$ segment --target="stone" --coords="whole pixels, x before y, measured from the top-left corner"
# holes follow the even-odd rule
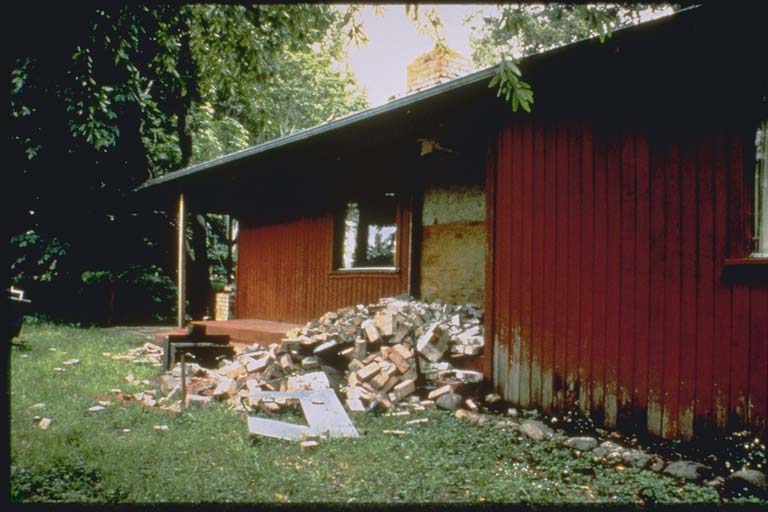
[[[648,466],[652,471],[656,472],[660,472],[664,469],[666,465],[666,461],[658,455],[652,455]]]
[[[651,462],[652,456],[639,450],[633,449],[623,451],[622,455],[622,459],[626,464],[643,469]]]
[[[438,407],[445,409],[455,411],[462,407],[463,397],[456,393],[448,393],[438,397],[435,402]]]
[[[455,413],[455,418],[462,419],[468,421],[472,423],[480,423],[482,418],[480,414],[470,411],[463,409],[458,409]]]
[[[318,358],[314,356],[309,356],[302,359],[301,364],[302,369],[306,370],[319,369],[320,365]]]
[[[621,446],[611,441],[605,441],[592,451],[593,455],[599,458],[603,458],[607,457],[610,453],[620,453],[622,449]]]
[[[733,473],[726,478],[724,488],[726,494],[731,497],[746,496],[753,496],[764,500],[768,500],[768,475],[760,471],[751,469],[743,469]]]
[[[586,436],[584,437],[572,437],[567,439],[563,444],[568,447],[577,450],[582,451],[586,451],[591,450],[597,447],[597,441],[595,438]]]
[[[536,420],[525,420],[520,427],[520,431],[530,438],[539,441],[550,438],[555,433],[552,429],[543,423]]]
[[[672,477],[692,481],[700,480],[706,477],[711,471],[709,467],[703,464],[697,462],[684,460],[669,463],[663,471],[664,474]]]
[[[721,477],[722,476],[718,476],[713,479],[706,482],[705,485],[712,488],[718,490],[722,488],[724,483],[725,483],[725,478]]]

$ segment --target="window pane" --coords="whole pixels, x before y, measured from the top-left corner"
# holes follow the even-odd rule
[[[352,200],[345,202],[342,214],[338,219],[343,220],[343,230],[337,230],[337,234],[342,236],[336,241],[337,263],[341,269],[367,268],[395,268],[396,234],[396,203],[394,193],[384,193],[377,196]]]
[[[761,125],[757,132],[756,141],[756,163],[755,186],[755,224],[754,228],[755,236],[755,247],[752,256],[764,258],[768,256],[768,121],[764,121]]]

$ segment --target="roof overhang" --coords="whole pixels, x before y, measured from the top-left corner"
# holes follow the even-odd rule
[[[692,115],[723,115],[753,107],[766,82],[765,66],[759,66],[761,50],[757,18],[744,10],[688,7],[671,15],[616,31],[604,43],[592,38],[523,58],[520,63],[526,81],[531,82],[536,94],[535,117],[566,116],[577,111],[593,114],[601,110],[594,107],[595,98],[600,98],[604,115],[615,114],[616,107],[650,115],[668,109],[678,109]],[[275,176],[287,173],[315,172],[319,161],[331,162],[365,157],[373,150],[412,142],[415,148],[417,138],[452,128],[470,136],[482,137],[484,127],[493,126],[496,119],[512,115],[510,107],[487,86],[496,69],[489,68],[339,119],[149,180],[137,189],[165,195],[197,190],[202,195],[220,196],[247,183],[267,183]],[[684,77],[694,72],[711,77],[712,82],[693,88]],[[756,52],[751,66],[742,64],[745,48]],[[728,102],[712,101],[712,90],[722,90]],[[731,95],[714,82],[724,77],[730,82]],[[514,116],[530,115],[520,111]]]

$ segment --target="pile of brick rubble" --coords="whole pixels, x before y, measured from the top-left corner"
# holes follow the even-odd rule
[[[439,302],[427,303],[404,297],[381,299],[378,303],[344,308],[326,314],[287,334],[281,342],[266,346],[255,344],[242,349],[230,360],[222,360],[218,369],[208,369],[193,363],[186,364],[186,405],[201,405],[215,400],[224,401],[235,410],[247,411],[257,407],[268,412],[276,412],[286,405],[293,405],[289,399],[271,399],[255,396],[264,391],[299,391],[333,386],[343,398],[349,411],[360,412],[381,408],[422,407],[438,400],[462,401],[463,397],[455,393],[474,389],[482,380],[482,374],[476,371],[459,369],[483,353],[483,311],[472,305],[452,305]],[[174,411],[179,410],[182,391],[181,366],[177,366],[160,377],[160,396],[143,394],[135,398],[144,405]],[[129,396],[121,392],[118,400]]]

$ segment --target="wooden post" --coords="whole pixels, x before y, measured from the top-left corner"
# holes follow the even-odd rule
[[[185,263],[186,259],[186,216],[184,195],[180,193],[178,207],[178,219],[177,223],[178,229],[178,244],[177,267],[177,325],[180,329],[185,327],[186,306],[186,267]]]

